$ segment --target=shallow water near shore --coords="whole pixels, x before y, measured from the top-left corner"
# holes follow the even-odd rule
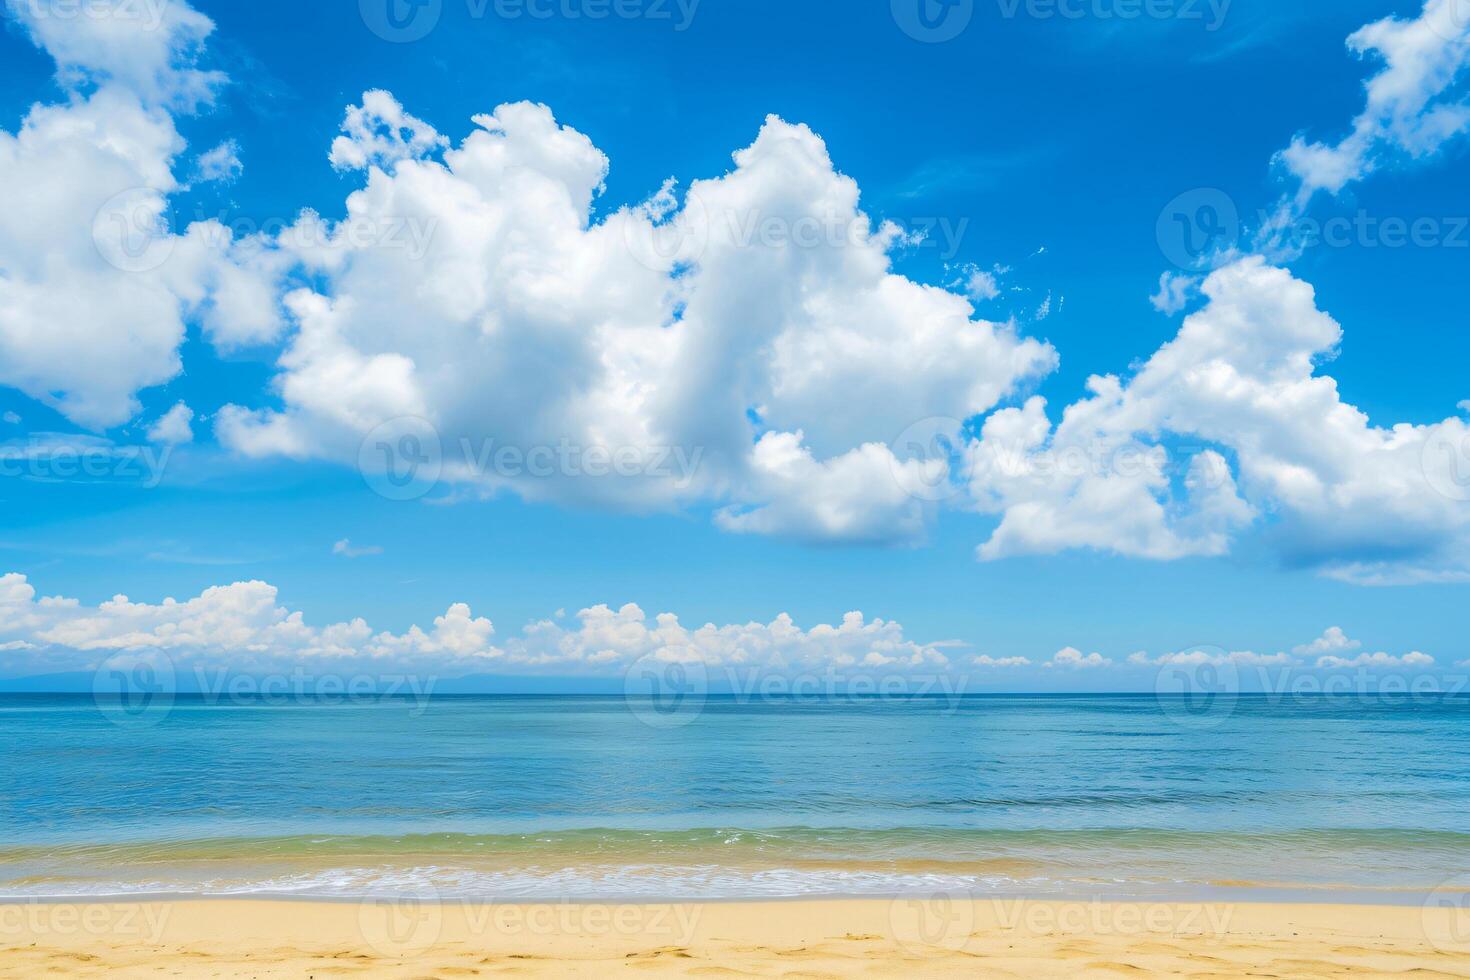
[[[540,901],[858,896],[950,891],[974,894],[1372,898],[1389,903],[1470,879],[1470,834],[1462,831],[1470,797],[1470,702],[1459,699],[1380,701],[1244,698],[1216,717],[1193,718],[1151,696],[709,701],[688,725],[646,725],[647,713],[614,697],[460,697],[250,704],[180,697],[162,714],[132,719],[86,696],[0,695],[0,896],[15,898],[120,895],[426,896],[456,899]]]

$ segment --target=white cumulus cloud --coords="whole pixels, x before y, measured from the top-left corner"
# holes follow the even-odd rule
[[[1328,627],[1321,636],[1311,642],[1294,647],[1293,652],[1299,655],[1308,656],[1335,654],[1360,648],[1361,643],[1348,637],[1339,626]]]
[[[194,437],[192,424],[196,414],[181,400],[154,423],[148,431],[148,437],[151,442],[169,445],[177,445],[191,443]]]
[[[413,626],[401,633],[373,630],[363,618],[317,626],[282,604],[276,587],[258,580],[208,588],[196,597],[137,603],[122,594],[92,607],[71,598],[40,596],[24,574],[0,575],[0,650],[16,654],[0,667],[81,668],[120,653],[167,653],[178,665],[223,666],[243,670],[300,665],[435,669],[453,672],[582,674],[612,676],[645,657],[723,667],[778,671],[889,669],[899,671],[947,669],[948,661],[937,647],[908,640],[901,625],[851,611],[838,624],[801,628],[785,613],[770,622],[685,627],[668,612],[650,618],[637,605],[599,605],[580,610],[573,625],[545,619],[501,640],[491,620],[475,616],[467,604],[455,603],[428,628]]]
[[[1364,653],[1352,658],[1347,658],[1336,656],[1325,656],[1318,659],[1317,666],[1321,668],[1387,668],[1410,667],[1429,667],[1435,664],[1434,658],[1417,651],[1400,656],[1396,656],[1381,652],[1369,654]]]
[[[1363,412],[1343,399],[1334,379],[1318,371],[1342,340],[1339,324],[1317,307],[1312,286],[1254,256],[1215,270],[1201,286],[1207,303],[1129,379],[1101,375],[1088,380],[1090,396],[1066,407],[1054,428],[1040,398],[992,414],[972,449],[971,490],[980,509],[1000,515],[1000,524],[979,552],[984,560],[1082,547],[1159,559],[1224,554],[1237,534],[1269,511],[1274,525],[1270,540],[1285,563],[1315,567],[1342,579],[1373,584],[1470,578],[1470,501],[1456,491],[1453,451],[1470,437],[1465,421],[1453,417],[1432,425],[1374,426]]]
[[[219,416],[219,437],[241,453],[355,460],[366,433],[396,416],[422,417],[440,436],[445,483],[487,495],[505,488],[528,498],[646,509],[713,503],[728,530],[826,540],[909,542],[922,538],[927,512],[902,485],[907,469],[887,444],[911,424],[934,415],[970,419],[1056,365],[1051,347],[978,317],[968,297],[896,275],[889,254],[902,238],[897,226],[875,223],[859,206],[858,185],[835,169],[823,141],[807,127],[770,117],[724,176],[694,181],[680,201],[671,183],[646,203],[592,219],[610,162],[585,135],[559,123],[545,106],[519,102],[473,118],[477,128],[454,147],[385,92],[369,92],[349,114],[331,155],[338,167],[361,170],[365,184],[348,198],[344,221],[321,225],[330,248],[293,247],[306,236],[283,234],[279,248],[326,281],[322,293],[301,290],[285,298],[295,329],[279,366],[280,407],[258,412],[230,406]],[[631,473],[530,475],[495,466],[491,445],[523,452],[567,444],[631,452],[636,460],[668,459],[671,449],[700,463],[680,480],[634,465]],[[403,226],[424,231],[416,249],[392,233]]]
[[[100,429],[122,424],[138,413],[137,391],[167,382],[181,371],[179,350],[188,321],[198,319],[211,339],[226,340],[244,330],[257,337],[273,335],[279,319],[268,289],[244,285],[264,272],[239,266],[231,235],[214,222],[195,224],[184,236],[167,229],[167,197],[181,189],[172,168],[186,147],[172,116],[209,101],[223,77],[194,67],[200,47],[214,25],[184,3],[119,3],[82,12],[67,0],[30,0],[3,6],[55,60],[68,97],[58,104],[34,104],[15,133],[0,130],[0,382],[17,388],[86,427]]]
[[[1095,652],[1085,655],[1078,649],[1071,647],[1066,647],[1054,654],[1051,660],[1045,663],[1043,667],[1063,667],[1076,669],[1105,667],[1113,665],[1112,660]]]
[[[1470,125],[1470,107],[1455,87],[1470,62],[1470,16],[1466,15],[1464,0],[1427,0],[1418,16],[1408,20],[1391,16],[1362,27],[1347,39],[1348,48],[1359,56],[1382,62],[1382,68],[1365,83],[1366,103],[1361,113],[1353,120],[1351,132],[1335,144],[1313,143],[1298,135],[1279,156],[1300,182],[1297,205],[1304,205],[1319,189],[1335,194],[1348,184],[1361,179],[1394,154],[1418,158],[1431,155]]]

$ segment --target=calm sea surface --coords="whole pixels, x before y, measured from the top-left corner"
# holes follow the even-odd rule
[[[619,698],[454,697],[365,703],[215,704],[189,697],[137,715],[84,697],[0,694],[0,897],[123,894],[431,895],[491,899],[653,898],[891,894],[942,889],[1014,894],[1253,895],[1292,892],[1397,900],[1470,875],[1470,700],[1244,699],[1197,716],[1153,697],[981,697],[958,700],[710,701],[687,724],[669,725]]]

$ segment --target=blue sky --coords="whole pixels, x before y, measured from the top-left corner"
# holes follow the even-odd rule
[[[1470,260],[1470,188],[1459,130],[1410,150],[1385,137],[1353,180],[1313,195],[1292,214],[1297,223],[1359,219],[1344,242],[1270,252],[1254,233],[1304,182],[1279,155],[1295,138],[1334,145],[1350,132],[1381,59],[1354,55],[1344,41],[1366,24],[1421,16],[1422,4],[1359,1],[1292,7],[1262,0],[1166,5],[1177,17],[1126,19],[1106,0],[1063,6],[1081,16],[1048,16],[1046,4],[977,0],[956,38],[927,44],[902,30],[902,5],[703,1],[695,6],[629,4],[646,16],[589,18],[582,3],[547,4],[544,19],[451,0],[420,13],[440,18],[423,39],[394,44],[373,33],[374,3],[191,2],[215,27],[187,69],[223,72],[192,112],[174,92],[167,110],[186,146],[169,160],[180,185],[162,193],[174,233],[213,217],[238,231],[281,227],[309,208],[336,222],[368,170],[328,160],[346,110],[378,88],[456,147],[475,128],[469,117],[521,100],[544,104],[606,156],[609,168],[588,220],[595,224],[652,198],[664,182],[719,179],[773,114],[820,137],[837,172],[857,182],[862,212],[930,238],[891,249],[895,274],[963,296],[975,270],[994,275],[994,288],[969,295],[976,317],[1055,350],[1056,368],[1019,373],[996,400],[955,410],[973,441],[987,417],[1043,396],[1051,425],[1097,373],[1129,377],[1207,304],[1195,283],[1183,309],[1154,308],[1163,273],[1203,277],[1254,251],[1315,291],[1315,306],[1342,326],[1341,342],[1313,362],[1373,427],[1434,426],[1460,415],[1470,354],[1463,289]],[[1442,556],[1470,527],[1464,500],[1406,504],[1396,476],[1388,505],[1347,475],[1333,503],[1300,504],[1249,471],[1264,435],[1232,444],[1223,412],[1187,432],[1144,431],[1144,444],[1218,448],[1249,520],[1186,500],[1182,470],[1155,491],[1181,544],[1140,544],[1115,519],[1044,548],[1030,531],[989,561],[976,556],[1010,512],[948,500],[901,535],[884,515],[812,540],[802,513],[732,527],[719,514],[775,513],[770,490],[713,490],[684,497],[609,501],[575,487],[555,493],[447,485],[407,503],[375,494],[320,420],[278,386],[301,322],[291,312],[244,343],[224,344],[186,310],[178,373],[136,389],[137,410],[98,421],[58,407],[45,367],[0,377],[1,443],[94,439],[169,452],[160,486],[116,473],[94,480],[32,472],[0,478],[0,572],[22,573],[36,590],[93,606],[121,592],[145,604],[257,579],[315,626],[366,617],[374,629],[401,632],[463,602],[507,638],[529,622],[602,604],[677,614],[683,625],[769,623],[784,612],[806,629],[852,610],[900,624],[907,642],[962,641],[945,656],[1028,657],[1033,667],[984,682],[1011,689],[1138,687],[1138,675],[1040,668],[1064,646],[1122,660],[1207,645],[1265,655],[1294,649],[1338,625],[1366,651],[1424,651],[1446,669],[1465,658],[1466,567]],[[86,82],[55,75],[57,46],[13,8],[0,43],[0,130],[14,135],[33,104],[85,99],[126,74],[81,63]],[[1183,270],[1164,208],[1184,194],[1186,203],[1228,201],[1241,217],[1238,249]],[[303,452],[247,451],[213,425],[228,406],[293,415],[316,442]],[[857,388],[834,385],[789,410],[807,435],[877,411]],[[272,281],[272,309],[290,285],[345,295],[346,281],[296,269]],[[192,179],[200,153],[231,145],[240,171],[221,180]],[[194,413],[188,442],[152,437],[154,423],[180,401]],[[0,675],[71,664],[26,633],[29,654]],[[1385,245],[1383,220],[1428,221],[1424,244]],[[1463,36],[1453,71],[1430,100],[1453,114],[1463,95]],[[750,442],[787,426],[753,408]],[[896,435],[919,415],[873,419],[871,432]],[[1080,520],[1075,493],[1047,529]],[[1358,464],[1300,448],[1327,471]],[[829,491],[815,482],[792,491],[805,506]],[[834,458],[870,438],[866,433],[818,452]],[[38,229],[32,251],[62,248]],[[391,173],[403,154],[374,163]]]

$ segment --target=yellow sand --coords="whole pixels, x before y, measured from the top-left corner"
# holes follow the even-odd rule
[[[1182,905],[995,901],[961,902],[940,898],[927,901],[818,901],[668,906],[482,906],[242,901],[202,901],[117,905],[0,905],[0,976],[31,978],[48,976],[326,978],[350,977],[447,978],[479,976],[586,977],[661,975],[720,977],[937,977],[1356,976],[1470,977],[1470,916],[1447,902],[1436,908],[1238,904]]]

